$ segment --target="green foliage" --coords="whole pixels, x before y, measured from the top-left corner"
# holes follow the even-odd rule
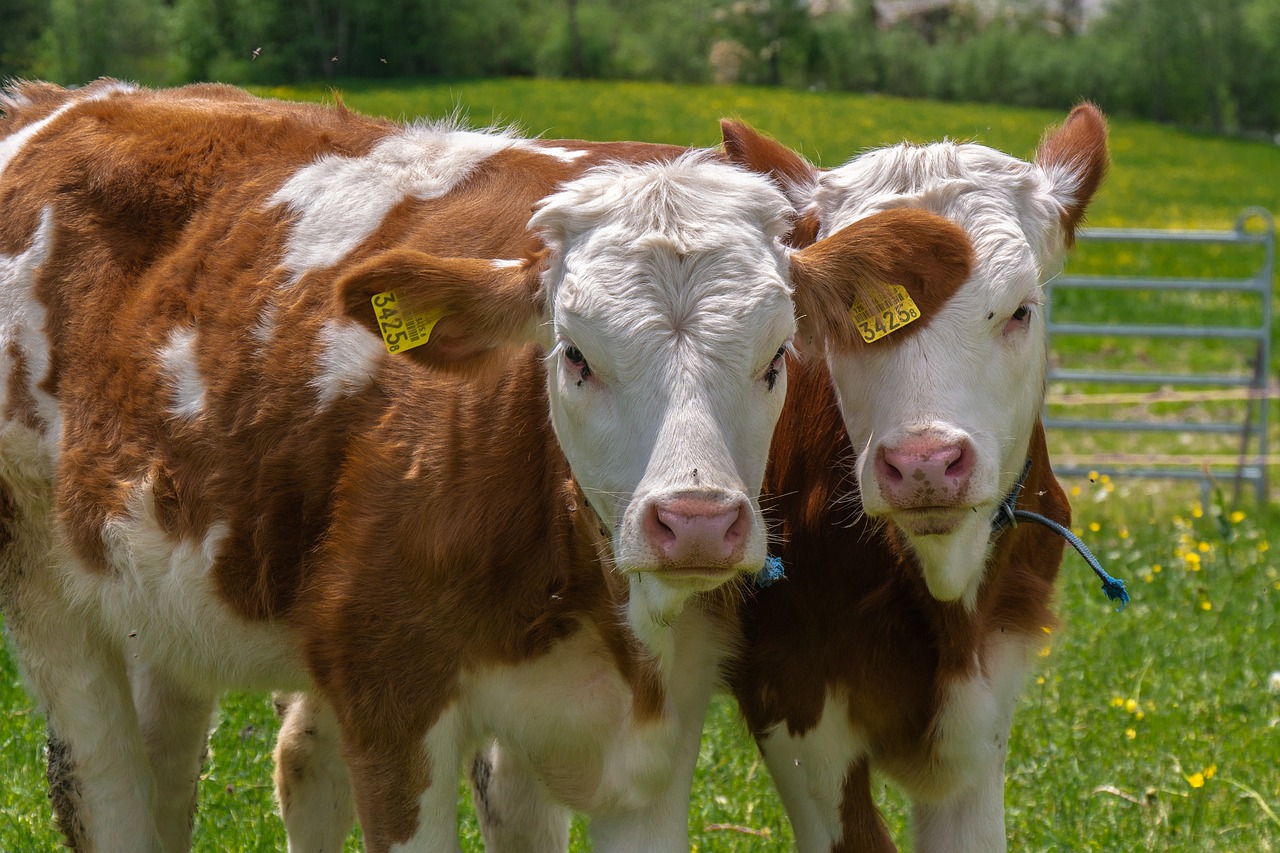
[[[1114,614],[1084,562],[1068,552],[1058,588],[1063,628],[1046,635],[1047,656],[1036,659],[1014,721],[1005,796],[1012,851],[1280,851],[1280,751],[1275,738],[1280,698],[1268,685],[1280,666],[1280,578],[1270,548],[1280,537],[1278,520],[1248,507],[1243,517],[1220,496],[1200,505],[1196,493],[1164,485],[1096,479],[1065,481],[1072,496],[1076,528],[1111,573],[1126,578],[1135,600],[1123,614]],[[377,86],[365,82],[343,85],[342,97],[353,109],[395,117],[441,116],[462,104],[477,124],[506,119],[548,136],[715,144],[720,115],[739,116],[830,167],[863,149],[900,140],[974,139],[1023,157],[1030,155],[1045,126],[1061,121],[1064,112],[741,87],[686,87],[641,83],[492,80],[452,84]],[[1090,214],[1091,224],[1226,229],[1249,203],[1280,210],[1280,150],[1272,145],[1203,136],[1140,122],[1113,120],[1110,136],[1114,165]],[[201,787],[195,850],[271,851],[284,849],[283,833],[271,799],[271,746],[278,726],[267,695],[226,696]],[[707,723],[689,820],[696,850],[748,852],[789,849],[792,837],[780,804],[729,699],[719,698]],[[49,850],[57,845],[44,792],[42,722],[21,687],[11,656],[0,652],[0,850]],[[1209,255],[1196,257],[1087,245],[1075,262],[1083,272],[1120,268],[1154,274],[1236,273],[1237,260]],[[896,837],[906,839],[907,808],[900,794],[883,780],[875,787]],[[460,816],[465,849],[480,849],[479,833],[466,798]],[[326,87],[260,90],[272,96],[314,100],[331,97]],[[587,850],[584,824],[576,821],[571,849]],[[1238,305],[1197,306],[1230,317]],[[1127,311],[1131,303],[1116,299],[1100,310]],[[903,43],[919,36],[898,30]],[[358,850],[356,832],[346,849]]]
[[[1111,0],[1086,26],[1075,12],[1051,13],[1044,4],[1006,0],[992,4],[956,3],[892,20],[870,0],[444,0],[52,0],[0,0],[0,21],[0,77],[33,74],[75,84],[106,74],[154,84],[214,79],[235,83],[294,83],[312,80],[522,76],[744,83],[810,89],[841,89],[937,99],[1062,108],[1088,98],[1115,115],[1139,116],[1227,133],[1277,133],[1280,127],[1280,8],[1275,0]]]

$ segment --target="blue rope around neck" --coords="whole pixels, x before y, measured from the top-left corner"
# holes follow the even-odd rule
[[[1102,590],[1109,600],[1119,602],[1115,612],[1121,612],[1131,600],[1124,581],[1108,574],[1081,539],[1064,526],[1040,514],[1017,508],[1017,500],[1033,462],[1028,458],[1021,476],[1011,490],[1009,495],[1000,506],[992,522],[992,536],[996,535],[1007,526],[1016,526],[1018,519],[1034,521],[1048,528],[1064,538],[1083,558],[1102,582]],[[768,556],[763,567],[754,578],[757,587],[766,588],[785,578],[784,565],[779,557]]]
[[[1028,458],[1021,476],[998,511],[992,523],[994,536],[1006,526],[1016,526],[1017,518],[1034,521],[1047,527],[1061,536],[1081,555],[1102,582],[1102,590],[1109,600],[1119,602],[1115,612],[1121,612],[1131,600],[1123,580],[1109,575],[1084,543],[1066,527],[1040,514],[1017,508],[1016,503],[1032,464]]]
[[[785,578],[784,566],[780,558],[772,555],[767,557],[764,566],[756,575],[754,580],[757,587],[764,588],[771,586],[777,581]]]

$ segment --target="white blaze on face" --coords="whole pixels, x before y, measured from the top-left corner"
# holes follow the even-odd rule
[[[973,603],[988,551],[992,515],[1023,469],[1031,433],[1043,401],[1047,342],[1042,308],[1043,282],[1060,269],[1065,239],[1061,219],[1076,179],[1069,173],[1049,174],[1041,168],[978,145],[945,143],[924,146],[903,146],[872,152],[823,175],[816,198],[826,232],[886,209],[910,206],[928,209],[961,224],[974,244],[975,265],[972,277],[916,334],[896,339],[890,335],[856,353],[830,356],[831,367],[849,434],[859,455],[855,474],[867,514],[892,519],[916,552],[933,596]]]
[[[789,206],[767,180],[697,155],[687,155],[671,163],[611,166],[592,171],[547,200],[532,222],[553,251],[546,279],[551,320],[549,383],[553,423],[579,484],[612,533],[617,564],[624,570],[658,570],[669,588],[709,588],[734,572],[759,568],[765,558],[766,538],[758,500],[770,438],[785,394],[785,371],[777,372],[776,353],[795,333],[787,260],[779,239],[788,226]]]

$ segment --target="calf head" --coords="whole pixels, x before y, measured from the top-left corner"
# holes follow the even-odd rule
[[[518,262],[438,258],[401,248],[375,257],[346,273],[339,286],[348,314],[373,327],[370,296],[391,289],[416,312],[443,316],[427,344],[407,351],[405,356],[437,366],[465,364],[514,343],[536,341],[546,349],[551,422],[582,491],[610,533],[616,566],[634,578],[650,573],[658,582],[631,586],[650,612],[673,614],[689,593],[706,590],[763,565],[768,541],[758,502],[768,448],[786,389],[785,355],[797,330],[792,295],[808,316],[841,317],[858,294],[893,276],[910,253],[887,250],[874,238],[886,232],[886,220],[899,222],[902,231],[966,255],[968,243],[958,229],[919,212],[895,212],[868,220],[792,256],[781,242],[791,225],[792,207],[767,178],[738,169],[702,151],[662,163],[609,165],[591,170],[541,202],[530,224],[546,245],[542,257]]]
[[[854,471],[866,513],[892,521],[919,559],[930,593],[940,600],[974,602],[989,549],[992,516],[1022,471],[1032,433],[1044,400],[1047,342],[1042,306],[1044,282],[1056,272],[1107,166],[1105,122],[1094,106],[1076,107],[1062,127],[1046,134],[1031,164],[976,144],[899,145],[871,151],[832,171],[818,171],[784,147],[736,123],[724,123],[729,156],[762,171],[772,171],[819,237],[883,211],[911,207],[933,211],[962,226],[975,250],[973,274],[957,286],[937,279],[902,282],[918,306],[921,318],[873,342],[829,339],[827,356],[848,433],[859,454]]]

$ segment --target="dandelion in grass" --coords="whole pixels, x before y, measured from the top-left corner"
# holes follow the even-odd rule
[[[1132,740],[1136,739],[1137,733],[1134,728],[1127,728],[1125,731],[1125,735],[1127,739]]]
[[[1229,521],[1233,524],[1240,524],[1246,517],[1246,513],[1240,510],[1236,510],[1229,514]]]
[[[1082,489],[1077,485],[1073,485],[1070,490],[1070,497],[1079,497],[1082,493]]]
[[[1195,552],[1189,552],[1184,555],[1184,559],[1187,565],[1187,568],[1192,571],[1200,571],[1201,567],[1201,558],[1199,554]]]
[[[1184,777],[1190,786],[1195,789],[1202,788],[1207,780],[1212,779],[1216,772],[1216,765],[1210,764],[1202,771],[1198,771],[1188,776],[1184,775]]]
[[[1128,539],[1130,536],[1130,532],[1128,528],[1122,526],[1118,531],[1118,535],[1120,539]]]
[[[1089,523],[1088,528],[1090,531],[1095,533],[1100,531],[1101,527],[1099,522],[1094,521]]]
[[[1200,609],[1204,611],[1212,611],[1213,607],[1211,602],[1208,600],[1202,600],[1200,603]]]
[[[1204,516],[1204,510],[1200,503],[1196,502],[1192,507],[1191,512],[1192,518],[1199,519]]]

